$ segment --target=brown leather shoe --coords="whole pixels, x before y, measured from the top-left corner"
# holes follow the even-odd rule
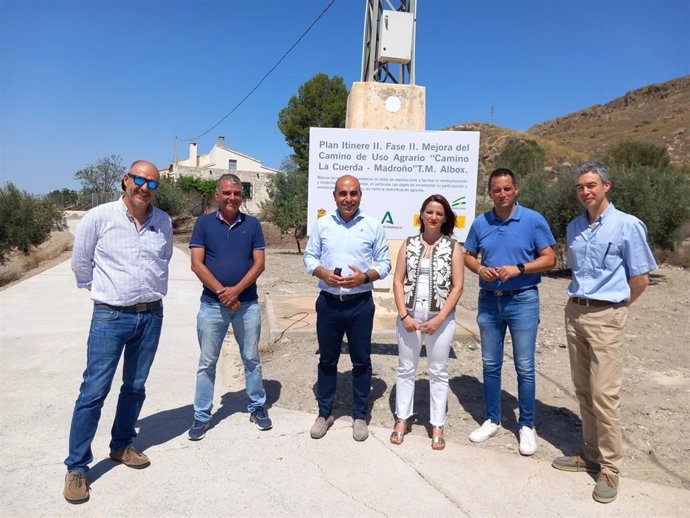
[[[110,452],[110,458],[127,466],[136,469],[142,469],[147,467],[151,464],[149,458],[143,453],[135,449],[131,444],[126,447],[114,452]]]
[[[80,472],[68,472],[65,477],[65,484],[63,494],[68,503],[75,504],[83,503],[89,500],[90,496],[89,492],[90,488],[88,481],[85,474]]]

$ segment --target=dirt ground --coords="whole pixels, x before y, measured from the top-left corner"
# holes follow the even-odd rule
[[[690,318],[690,271],[674,267],[661,267],[652,277],[652,284],[631,309],[626,332],[625,364],[622,394],[623,414],[622,419],[625,461],[623,471],[624,476],[690,489],[690,434],[684,429],[690,415]],[[544,278],[541,287],[541,323],[536,351],[537,385],[536,427],[540,448],[534,458],[548,461],[561,452],[574,453],[580,447],[581,429],[578,407],[571,382],[563,319],[568,278],[553,276]],[[272,344],[263,344],[264,375],[271,404],[316,414],[315,387],[318,358],[316,338],[300,340],[284,337]],[[469,445],[468,434],[485,419],[479,344],[473,338],[455,342],[449,365],[450,390],[446,428],[448,448],[455,442]],[[373,373],[370,424],[392,428],[394,417],[395,378],[397,365],[397,343],[374,343],[372,353]],[[316,281],[304,272],[301,255],[268,247],[267,269],[258,282],[262,301],[273,294],[317,293]],[[518,455],[516,381],[511,349],[508,344],[503,371],[503,425],[506,431],[500,436],[474,446]],[[423,357],[419,366],[412,433],[430,436],[428,400],[429,390],[426,361]],[[345,353],[340,360],[337,401],[334,412],[337,417],[350,415],[351,401],[350,359]],[[478,285],[476,276],[468,272],[465,289],[458,310],[476,315]],[[235,347],[228,347],[228,354],[235,389],[242,389],[241,363]]]
[[[623,406],[624,476],[690,490],[690,434],[685,427],[690,415],[690,270],[663,266],[652,275],[652,284],[631,308],[627,326],[622,401]],[[581,427],[578,409],[572,386],[564,332],[563,315],[568,279],[561,276],[544,277],[541,287],[541,321],[536,352],[537,386],[536,426],[539,448],[534,458],[549,461],[561,452],[572,453],[580,447]],[[285,336],[274,343],[268,343],[264,332],[263,354],[264,376],[270,404],[316,414],[315,387],[318,358],[316,337],[298,340]],[[464,339],[455,343],[449,363],[450,390],[446,426],[447,447],[452,448],[454,443],[468,445],[468,434],[485,419],[482,384],[480,347],[476,340]],[[258,281],[262,307],[269,295],[318,293],[315,279],[305,273],[301,255],[297,253],[293,238],[268,227],[265,231],[268,245],[266,270]],[[373,371],[370,424],[392,428],[394,417],[395,379],[397,364],[397,344],[392,341],[375,341],[372,352]],[[510,346],[508,341],[503,372],[503,434],[476,446],[517,456],[517,418],[516,381]],[[428,400],[429,390],[426,362],[422,357],[419,365],[412,433],[430,437]],[[337,401],[334,411],[336,417],[349,416],[351,405],[350,359],[345,353],[340,360]],[[241,361],[233,340],[229,338],[230,347],[224,347],[226,390],[242,390],[243,380]],[[62,232],[42,248],[53,248],[55,256],[41,261],[38,268],[24,274],[23,279],[70,257],[61,244],[69,239]],[[457,310],[476,315],[477,277],[467,272],[464,292]],[[186,251],[189,235],[184,233],[175,236],[176,246]]]

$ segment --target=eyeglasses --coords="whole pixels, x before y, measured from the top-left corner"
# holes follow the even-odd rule
[[[140,187],[147,183],[148,188],[152,190],[157,189],[160,184],[160,182],[156,180],[150,180],[145,178],[141,176],[135,175],[131,173],[127,173],[127,177],[128,176],[133,179],[133,180],[136,185]]]

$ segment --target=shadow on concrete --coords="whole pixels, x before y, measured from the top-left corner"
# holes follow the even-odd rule
[[[137,449],[144,451],[150,447],[165,443],[184,433],[189,429],[193,415],[193,404],[162,411],[139,420],[136,425],[139,432],[133,444]],[[91,484],[121,463],[112,461],[109,457],[100,461],[91,468],[88,473],[88,478]]]
[[[332,415],[336,420],[342,416],[352,416],[352,373],[349,371],[344,373],[338,373],[336,393],[333,404]],[[384,396],[387,386],[385,381],[373,375],[371,382],[371,390],[369,400],[369,404],[367,422],[371,421],[371,408],[376,401]],[[312,388],[315,397],[318,402],[317,393],[317,381]]]
[[[371,352],[372,355],[392,356],[398,356],[398,343],[372,343]],[[420,353],[420,358],[424,358],[427,357],[426,346],[423,344]],[[454,349],[454,347],[451,347],[449,355],[449,358],[457,359]]]
[[[543,440],[548,442],[568,456],[582,450],[582,444],[581,419],[567,408],[548,405],[537,399],[535,406],[535,428],[539,437]],[[484,401],[483,383],[473,376],[463,375],[449,380],[449,388],[466,412],[470,414],[479,426],[486,418],[486,413]],[[502,427],[506,430],[515,434],[518,439],[518,425],[517,418],[519,411],[518,398],[502,389],[501,394]]]
[[[139,434],[134,443],[135,447],[143,451],[153,446],[165,443],[187,432],[193,420],[193,405],[189,404],[178,408],[166,410],[151,415],[139,420],[137,424],[140,429]]]
[[[212,416],[210,424],[211,429],[227,418],[236,413],[248,413],[247,407],[249,400],[244,389],[233,392],[228,392],[221,397],[220,405],[216,411]],[[266,394],[266,409],[270,409],[273,404],[279,400],[282,388],[282,384],[278,381],[264,379],[263,381]]]

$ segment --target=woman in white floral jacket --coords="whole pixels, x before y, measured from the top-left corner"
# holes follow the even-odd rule
[[[395,300],[399,314],[397,329],[399,356],[396,386],[396,422],[389,441],[394,444],[401,445],[408,427],[407,420],[413,413],[415,378],[422,342],[426,345],[428,368],[430,380],[430,421],[433,427],[432,436],[432,449],[444,450],[443,426],[445,421],[448,392],[448,359],[455,332],[455,308],[463,290],[464,274],[464,264],[462,248],[452,236],[455,224],[455,215],[445,197],[435,194],[424,200],[420,212],[420,234],[409,237],[401,248],[398,256],[393,283]]]

